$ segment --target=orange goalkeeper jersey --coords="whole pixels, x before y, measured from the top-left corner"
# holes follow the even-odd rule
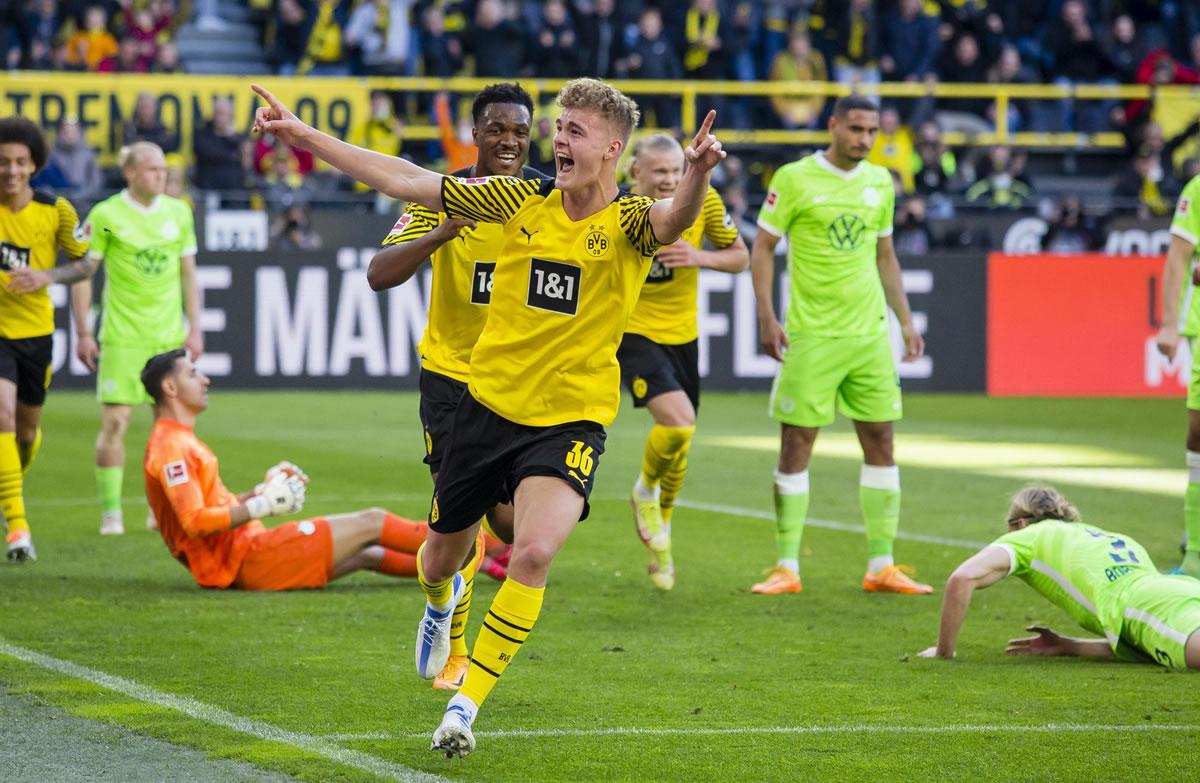
[[[230,530],[230,510],[241,502],[220,480],[217,457],[195,434],[192,427],[173,420],[160,418],[155,423],[148,442],[144,462],[144,474],[147,500],[158,522],[159,530],[172,555],[189,569],[198,584],[205,587],[225,588],[234,582],[253,537],[265,530],[258,520]]]

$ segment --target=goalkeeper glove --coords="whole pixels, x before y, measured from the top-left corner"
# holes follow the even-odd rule
[[[298,466],[291,462],[286,460],[278,463],[267,471],[263,482],[257,485],[254,490],[256,494],[262,494],[265,487],[272,479],[279,475],[293,475],[297,477],[306,485],[309,481],[309,477]]]
[[[305,498],[305,484],[298,476],[281,473],[262,485],[262,489],[244,503],[253,519],[292,513],[300,510],[303,506]]]

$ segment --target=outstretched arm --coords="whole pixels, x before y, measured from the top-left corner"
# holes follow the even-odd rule
[[[715,110],[710,110],[691,144],[684,152],[688,165],[673,197],[656,202],[651,208],[649,217],[656,239],[664,245],[671,245],[699,217],[707,191],[712,169],[727,156],[721,144],[711,132],[716,114]]]
[[[442,175],[428,170],[400,158],[379,153],[349,144],[309,126],[300,120],[266,89],[256,84],[251,87],[268,104],[256,110],[253,133],[269,133],[286,144],[310,151],[317,157],[351,177],[392,198],[418,203],[436,211],[442,211],[441,188]]]
[[[1009,552],[1001,546],[989,545],[960,565],[949,578],[946,585],[937,645],[918,653],[922,657],[936,657],[951,658],[955,656],[957,639],[968,610],[973,592],[991,585],[1008,575],[1011,561]]]

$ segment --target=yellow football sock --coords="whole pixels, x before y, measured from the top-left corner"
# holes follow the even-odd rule
[[[673,514],[676,499],[682,486],[686,472],[688,463],[686,450],[679,457],[668,470],[661,480],[660,485],[660,505],[662,517],[665,524],[670,524]]]
[[[453,612],[450,630],[450,653],[451,657],[465,656],[469,654],[465,640],[465,634],[471,606],[474,578],[478,570],[482,553],[482,534],[477,540],[471,559],[460,572],[464,579],[465,585],[463,594]]]
[[[533,628],[541,609],[545,587],[530,587],[517,582],[510,577],[503,582],[493,601],[476,639],[467,676],[460,692],[480,706],[490,693],[498,679],[515,656]]]
[[[444,607],[450,603],[453,590],[453,576],[437,582],[430,582],[424,577],[423,552],[427,542],[421,545],[416,554],[416,560],[418,575],[418,582],[426,596],[429,604],[435,607]]]
[[[680,454],[690,443],[695,427],[669,427],[656,424],[650,431],[645,447],[642,466],[641,481],[645,487],[651,489],[658,485]]]
[[[42,441],[42,429],[37,428],[34,441],[30,444],[18,444],[18,450],[23,473],[27,473],[40,448]]]
[[[25,515],[25,507],[23,499],[23,483],[22,464],[17,446],[15,432],[2,432],[0,436],[0,511],[3,515],[10,535],[16,532],[29,532],[29,528]]]

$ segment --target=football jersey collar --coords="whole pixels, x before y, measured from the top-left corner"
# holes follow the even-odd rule
[[[813,154],[818,165],[830,172],[845,180],[849,180],[856,176],[863,168],[862,160],[849,171],[841,169],[828,160],[823,151],[819,151]]]

